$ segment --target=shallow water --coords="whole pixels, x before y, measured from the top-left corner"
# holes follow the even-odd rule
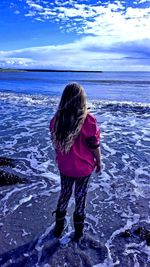
[[[92,73],[62,72],[55,72],[57,73],[49,72],[46,73],[42,72],[0,72],[0,97],[2,92],[33,95],[37,94],[43,96],[60,96],[66,84],[73,82],[77,82],[81,84],[84,88],[88,98],[93,99],[117,101],[130,101],[135,102],[150,103],[150,72],[108,72],[98,73],[90,72]]]
[[[55,163],[55,157],[49,134],[49,122],[55,111],[58,104],[58,98],[54,97],[3,93],[0,102],[0,139],[0,156],[6,156],[15,159],[15,171],[19,174],[23,174],[31,180],[31,184],[1,187],[0,192],[0,254],[0,266],[77,266],[89,266],[100,267],[123,266],[127,267],[150,266],[150,248],[144,240],[133,232],[141,225],[150,231],[150,187],[149,183],[150,159],[150,105],[138,103],[101,101],[90,100],[88,104],[92,113],[96,116],[101,129],[101,142],[103,169],[101,174],[97,175],[93,173],[90,183],[86,209],[87,213],[85,237],[82,244],[77,245],[72,242],[68,243],[67,247],[61,248],[56,240],[49,238],[52,223],[54,219],[51,215],[51,211],[55,209],[60,188],[59,181],[59,173]],[[67,217],[68,223],[67,231],[73,231],[72,216],[74,208],[74,201],[73,196],[69,204]],[[120,236],[126,229],[132,234],[127,238]]]

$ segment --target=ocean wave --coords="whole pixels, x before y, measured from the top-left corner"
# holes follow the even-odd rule
[[[47,83],[54,83],[58,82],[57,79],[51,79],[43,77],[44,78],[36,77],[21,77],[13,76],[15,77],[9,76],[11,77],[5,76],[7,77],[1,77],[1,81],[7,81],[5,82],[10,81],[14,81],[19,82],[17,81],[26,82],[30,82],[34,81],[32,82],[36,82],[40,83],[38,82]]]
[[[34,105],[54,105],[58,103],[59,99],[58,97],[48,96],[44,96],[39,94],[37,95],[20,94],[4,92],[0,92],[0,101],[1,101],[14,104],[25,105],[29,106]]]
[[[116,111],[129,112],[150,113],[150,103],[135,102],[129,101],[102,101],[104,100],[100,101],[94,100],[93,99],[92,104],[95,105],[95,108],[99,108],[99,109],[104,111],[105,110]]]
[[[84,83],[92,83],[97,84],[95,83],[106,84],[124,84],[141,85],[145,86],[150,84],[150,80],[141,80],[137,79],[133,80],[119,79],[86,79],[78,78],[79,82]],[[9,76],[4,77],[6,76],[0,78],[2,79],[0,80],[5,81],[14,81],[29,82],[27,81],[33,82],[31,81],[35,82],[50,83],[54,83],[58,82],[58,76],[57,79],[53,78],[52,79],[44,77],[30,77],[24,76],[26,77],[17,76],[11,77],[13,76],[7,77]],[[64,80],[66,82],[68,80],[72,81],[72,79],[68,79]]]
[[[4,92],[0,92],[0,101],[4,103],[8,103],[17,105],[36,106],[40,106],[51,107],[55,108],[58,104],[60,99],[60,97],[54,96],[34,95],[20,94]],[[88,103],[89,108],[95,109],[98,108],[103,110],[105,109],[113,111],[118,111],[118,110],[122,111],[126,111],[139,112],[149,113],[150,111],[150,103],[137,102],[127,101],[121,101],[103,100],[91,99]]]
[[[84,80],[80,80],[80,82],[85,83],[92,83],[97,84],[95,83],[102,84],[115,84],[124,85],[122,84],[128,85],[132,84],[133,85],[138,85],[142,86],[141,85],[145,86],[146,85],[150,85],[150,81],[140,80],[99,80],[95,79],[91,80],[84,79],[86,80],[82,79]]]

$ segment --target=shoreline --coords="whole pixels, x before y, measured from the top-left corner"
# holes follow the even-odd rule
[[[86,73],[101,73],[104,71],[98,71],[94,70],[96,71],[84,70],[63,70],[47,69],[6,69],[0,68],[0,72],[71,72]]]

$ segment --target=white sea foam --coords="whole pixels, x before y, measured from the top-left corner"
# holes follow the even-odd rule
[[[122,250],[120,258],[114,258],[113,249],[113,245],[117,249],[118,243],[116,242],[123,231],[132,230],[137,225],[149,224],[150,220],[148,214],[150,205],[149,198],[150,193],[149,178],[149,135],[150,131],[149,104],[138,103],[102,101],[91,101],[89,104],[91,111],[96,117],[101,129],[101,147],[102,153],[103,169],[101,174],[93,174],[90,180],[89,193],[87,207],[87,221],[92,234],[101,240],[107,247],[108,255],[104,262],[92,266],[97,267],[111,267],[122,263],[123,253],[125,257],[131,256],[132,252],[141,251],[149,260],[149,252],[147,247],[140,242],[138,246],[132,246],[139,243],[134,235],[129,242],[129,246]],[[0,155],[13,158],[15,162],[15,166],[14,170],[19,174],[24,174],[27,178],[31,180],[32,184],[24,184],[1,189],[1,205],[0,209],[2,218],[8,215],[15,213],[19,208],[24,206],[27,211],[34,206],[34,202],[38,204],[38,198],[42,197],[49,198],[60,190],[60,179],[55,161],[55,156],[49,134],[49,122],[57,107],[59,98],[39,96],[30,96],[5,93],[1,95],[0,113],[2,122],[0,126],[1,132]],[[40,237],[36,247],[40,261],[42,255],[43,241],[48,232]],[[72,198],[67,209],[72,212],[74,205],[74,198]],[[134,257],[133,261],[138,267],[139,261],[138,257]],[[69,227],[69,231],[72,230],[72,223],[70,218]],[[23,234],[28,236],[28,232],[25,228]],[[0,226],[3,227],[3,222]]]
[[[46,173],[45,171],[42,175],[44,177],[46,177],[52,180],[54,180],[59,183],[60,181],[60,176],[51,172]]]

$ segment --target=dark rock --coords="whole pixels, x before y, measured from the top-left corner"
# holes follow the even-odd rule
[[[15,166],[15,160],[10,158],[4,157],[0,157],[0,186],[11,185],[19,183],[20,184],[29,182],[26,178],[19,174],[14,171],[13,169]]]
[[[141,227],[137,228],[134,232],[134,234],[138,235],[141,239],[146,241],[147,245],[150,246],[150,231],[148,230],[144,227]]]
[[[137,235],[138,235],[142,234],[140,233],[143,232],[145,228],[143,227],[138,227],[135,231],[134,229],[134,233]]]
[[[129,230],[127,230],[123,232],[119,235],[122,237],[126,238],[131,237],[131,234]]]
[[[0,166],[6,166],[15,167],[13,160],[13,159],[5,157],[0,157]]]
[[[19,176],[13,173],[5,171],[6,170],[0,170],[0,186],[11,185],[19,183],[24,183],[28,182],[27,179],[19,177]]]

